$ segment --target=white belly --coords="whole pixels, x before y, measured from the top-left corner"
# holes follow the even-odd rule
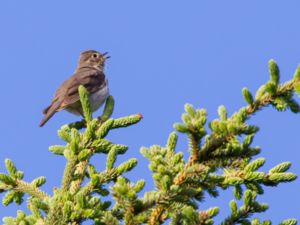
[[[91,108],[92,113],[98,109],[103,105],[106,100],[106,99],[109,95],[109,89],[107,84],[106,86],[101,89],[98,91],[90,95],[89,97]]]
[[[108,83],[106,79],[106,85],[103,87],[98,91],[92,94],[90,94],[89,99],[91,107],[91,111],[93,112],[95,111],[104,104],[106,100],[109,95],[109,92]],[[74,104],[67,107],[66,110],[71,113],[77,115],[82,115],[83,117],[83,114],[81,106],[80,101],[76,102]]]

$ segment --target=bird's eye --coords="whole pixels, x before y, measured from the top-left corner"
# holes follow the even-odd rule
[[[93,58],[97,58],[99,56],[97,54],[93,54]]]

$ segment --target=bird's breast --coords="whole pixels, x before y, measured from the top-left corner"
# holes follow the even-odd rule
[[[92,112],[96,111],[97,109],[103,105],[106,100],[106,99],[109,95],[109,92],[108,83],[106,79],[105,85],[101,88],[97,92],[90,94],[89,98]]]

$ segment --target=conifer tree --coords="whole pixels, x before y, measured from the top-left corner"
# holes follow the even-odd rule
[[[108,97],[102,116],[94,119],[91,112],[87,92],[83,86],[79,87],[80,98],[84,113],[84,120],[64,126],[58,131],[58,135],[67,144],[63,145],[54,145],[49,148],[52,153],[66,158],[66,165],[64,169],[60,188],[54,189],[53,193],[46,193],[39,188],[46,183],[46,177],[39,177],[29,182],[24,180],[24,173],[16,167],[10,159],[6,159],[5,163],[7,171],[0,173],[0,192],[3,192],[2,204],[6,206],[12,203],[22,204],[25,198],[30,213],[28,214],[20,210],[16,213],[16,217],[3,217],[3,223],[7,225],[19,225],[43,224],[52,225],[65,224],[78,225],[88,220],[97,225],[113,225],[124,224],[128,225],[145,224],[153,225],[164,224],[168,219],[172,225],[209,225],[214,223],[213,218],[220,212],[218,206],[204,210],[198,210],[207,193],[214,198],[222,198],[222,190],[233,187],[235,199],[229,202],[231,212],[220,224],[225,225],[237,224],[266,225],[272,224],[270,220],[260,221],[256,216],[268,210],[268,204],[258,202],[258,196],[264,194],[264,186],[275,187],[281,183],[294,181],[297,177],[294,173],[288,172],[291,166],[291,162],[283,162],[266,171],[260,170],[266,161],[263,157],[257,158],[261,151],[259,147],[253,147],[252,142],[255,135],[259,130],[258,126],[247,123],[248,119],[264,108],[270,106],[281,112],[288,110],[294,113],[300,113],[300,106],[294,98],[294,91],[300,96],[300,65],[296,71],[292,80],[281,84],[279,68],[274,60],[269,60],[270,80],[260,87],[254,96],[247,88],[242,89],[242,93],[247,105],[241,108],[232,115],[228,116],[225,106],[219,106],[218,111],[219,117],[207,123],[207,113],[205,109],[197,109],[189,103],[184,106],[185,111],[182,115],[182,122],[173,124],[175,131],[170,134],[165,146],[154,145],[148,148],[141,148],[141,154],[149,160],[149,168],[153,176],[155,188],[151,191],[140,194],[144,187],[146,181],[142,179],[134,183],[126,177],[126,173],[133,169],[137,164],[137,159],[133,158],[116,165],[118,155],[126,153],[128,147],[124,145],[113,143],[106,138],[107,134],[113,129],[123,128],[138,123],[142,118],[141,114],[137,114],[115,119],[111,118],[114,106],[113,96]],[[186,134],[189,144],[186,152],[180,152],[176,150],[177,132]],[[100,172],[89,160],[96,154],[101,154],[103,161],[106,160],[106,168]],[[282,225],[293,225],[298,222],[294,219],[283,220]],[[237,207],[237,200],[243,200],[243,206]],[[110,196],[110,201],[104,200],[103,196]],[[184,154],[189,154],[188,160],[184,160]]]

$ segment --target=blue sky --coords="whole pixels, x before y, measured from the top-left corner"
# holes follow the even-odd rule
[[[183,105],[188,102],[198,107],[207,108],[210,121],[216,117],[218,105],[225,104],[230,114],[245,104],[241,94],[241,89],[246,86],[253,92],[268,79],[267,61],[273,57],[278,63],[282,73],[281,80],[285,81],[291,78],[300,60],[299,1],[290,1],[283,3],[268,0],[238,1],[178,1],[164,0],[143,1],[133,0],[116,2],[95,0],[85,1],[10,1],[0,2],[0,22],[1,30],[0,41],[1,83],[0,94],[2,109],[0,113],[0,171],[4,172],[4,158],[11,158],[20,170],[25,171],[25,179],[29,181],[38,176],[47,176],[47,182],[42,189],[51,193],[54,186],[59,186],[66,159],[52,154],[47,150],[50,145],[63,143],[56,134],[58,128],[65,123],[76,121],[78,118],[65,112],[58,113],[42,128],[37,127],[42,116],[42,109],[48,105],[57,87],[72,74],[76,66],[80,51],[91,49],[110,52],[111,58],[107,64],[106,73],[110,83],[110,90],[116,101],[114,118],[140,112],[145,117],[138,125],[121,130],[115,130],[108,136],[112,141],[129,145],[128,155],[120,157],[118,163],[135,156],[139,161],[138,167],[128,176],[135,181],[144,177],[147,181],[146,190],[152,189],[151,176],[148,169],[148,161],[139,154],[140,147],[156,144],[164,145],[174,122],[178,122],[183,111]],[[255,115],[249,122],[260,125],[261,130],[253,143],[262,147],[261,157],[268,159],[263,169],[266,171],[282,161],[291,161],[293,165],[291,171],[300,174],[299,157],[299,138],[300,116],[289,112],[279,113],[269,108]],[[266,189],[266,193],[258,199],[271,205],[267,213],[257,216],[264,219],[271,219],[276,223],[290,217],[300,219],[299,208],[299,180],[292,183],[279,185],[278,188]],[[233,197],[232,191],[227,191],[216,199],[207,198],[202,208],[221,205],[221,212],[216,222],[228,214],[228,203]],[[12,205],[8,207],[0,206],[0,217],[14,215],[18,207]],[[186,151],[186,136],[180,136],[178,150]],[[103,168],[104,160],[103,156],[96,156],[94,162]]]

